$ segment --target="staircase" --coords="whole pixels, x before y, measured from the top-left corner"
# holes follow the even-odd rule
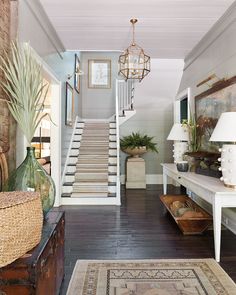
[[[87,119],[79,120],[75,123],[70,146],[63,175],[62,193],[61,204],[64,205],[120,205],[120,187],[119,152],[119,126],[134,115],[136,112],[133,108],[133,103],[134,87],[132,81],[126,82],[123,80],[116,80],[116,113],[110,119],[98,120]]]
[[[65,176],[65,180],[62,187],[63,195],[62,193],[63,204],[76,204],[94,204],[94,201],[103,204],[116,204],[117,180],[117,156],[116,152],[117,148],[116,139],[116,122],[110,122],[107,120],[102,121],[84,120],[84,122],[77,122],[73,138],[71,152],[69,157]]]
[[[75,179],[73,185],[72,193],[71,197],[107,197],[113,195],[109,191],[108,167],[109,163],[109,153],[109,136],[111,129],[110,128],[110,124],[106,122],[89,122],[84,124],[84,126],[79,153],[78,160],[76,164]]]

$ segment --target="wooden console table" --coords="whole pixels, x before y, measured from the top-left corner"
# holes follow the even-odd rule
[[[212,205],[213,209],[214,240],[215,254],[215,258],[218,263],[220,260],[221,232],[222,207],[236,207],[236,190],[226,188],[223,184],[219,179],[202,175],[197,174],[192,172],[178,172],[175,164],[161,164],[163,168],[163,190],[164,194],[167,194],[167,180],[169,176],[171,178],[194,193]]]
[[[40,244],[29,252],[23,257],[18,259],[12,263],[0,269],[0,295],[58,295],[59,293],[61,284],[64,277],[64,229],[65,225],[64,212],[59,212],[53,211],[48,213],[47,221],[44,224],[42,238]]]

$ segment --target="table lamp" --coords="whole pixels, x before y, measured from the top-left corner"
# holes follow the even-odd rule
[[[218,159],[219,162],[221,162],[221,167],[218,169],[222,171],[221,181],[222,180],[225,186],[232,188],[236,188],[236,131],[236,112],[225,112],[221,114],[221,115],[211,136],[210,141],[220,142],[224,142],[223,146],[219,150],[221,153],[221,158]],[[235,144],[225,144],[225,142],[233,142]]]
[[[167,138],[167,140],[173,140],[175,141],[173,147],[174,145],[173,155],[174,159],[174,163],[179,163],[177,162],[183,161],[183,156],[184,154],[188,149],[189,133],[187,127],[179,123],[175,123],[172,127],[172,128]]]

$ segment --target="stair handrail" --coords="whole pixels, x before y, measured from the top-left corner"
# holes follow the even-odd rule
[[[116,82],[116,93],[118,100],[119,115],[124,115],[125,110],[134,110],[134,91],[135,89],[133,80],[125,80],[117,79]]]
[[[74,122],[73,130],[71,136],[70,142],[67,153],[66,160],[64,166],[62,175],[61,180],[61,184],[62,186],[65,180],[65,178],[67,167],[67,166],[69,162],[70,155],[73,144],[73,142],[76,131],[77,124],[79,120],[79,118],[80,117],[76,116]]]
[[[118,85],[119,81],[117,78],[116,83],[116,113],[115,117],[116,125],[116,141],[117,159],[117,169],[116,188],[116,193],[117,205],[121,205],[120,186],[120,144],[119,125],[119,119],[120,111],[119,104],[119,100]]]

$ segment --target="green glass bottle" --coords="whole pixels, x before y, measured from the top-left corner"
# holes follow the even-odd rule
[[[26,157],[20,166],[16,170],[10,178],[8,185],[8,191],[26,191],[39,192],[41,197],[44,216],[44,219],[49,210],[53,207],[55,199],[55,185],[53,180],[51,177],[38,162],[35,156],[35,147],[27,147],[27,153]]]

